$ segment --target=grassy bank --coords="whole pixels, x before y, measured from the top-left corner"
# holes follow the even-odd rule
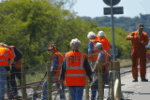
[[[33,69],[34,75],[28,74],[26,74],[26,83],[34,82],[35,81],[39,81],[44,77],[45,71],[35,71],[35,73]],[[131,64],[131,59],[122,59],[124,60],[117,59],[121,61],[120,62],[121,67],[128,66],[132,65]],[[45,79],[46,79],[46,78],[45,77]]]

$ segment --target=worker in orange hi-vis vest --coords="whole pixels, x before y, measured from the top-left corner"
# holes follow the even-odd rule
[[[83,92],[84,88],[86,84],[86,74],[89,78],[91,83],[92,81],[92,71],[88,62],[86,54],[83,53],[78,50],[81,45],[81,42],[76,38],[74,39],[72,39],[70,43],[72,51],[71,49],[71,51],[66,53],[65,55],[66,59],[64,59],[64,60],[60,77],[61,82],[65,81],[66,86],[70,89],[69,90],[71,96],[71,100],[82,100]]]
[[[49,50],[52,54],[52,58],[51,69],[51,75],[52,77],[51,84],[56,84],[57,91],[58,89],[59,91],[60,100],[65,100],[65,93],[61,90],[63,89],[59,90],[60,86],[60,73],[62,68],[63,60],[63,55],[58,51],[58,47],[54,44],[51,44],[48,49],[48,52]],[[44,81],[43,86],[41,97],[41,100],[48,100],[47,91],[47,81]]]
[[[97,59],[99,51],[95,48],[95,44],[99,42],[100,42],[100,41],[96,39],[96,34],[92,31],[90,31],[87,35],[88,40],[89,38],[88,45],[88,60],[91,65],[92,65],[92,69],[93,68]],[[95,79],[96,75],[97,74],[93,74],[93,79]]]
[[[102,43],[96,43],[95,47],[99,52],[96,63],[95,64],[93,69],[92,69],[94,73],[95,71],[96,75],[98,74],[96,68],[98,66],[98,62],[100,58],[102,61],[103,67],[102,65],[102,70],[103,84],[103,95],[104,93],[104,86],[107,82],[109,77],[108,72],[108,70],[106,68],[107,60],[108,62],[109,56],[107,55],[108,53],[107,52],[103,50],[103,46]],[[96,77],[96,78],[91,85],[91,100],[95,100],[96,96],[96,92],[98,91],[98,77]],[[99,100],[99,92],[98,94],[98,100]]]
[[[139,24],[138,29],[137,31],[133,32],[126,36],[126,40],[131,40],[132,46],[131,57],[132,55],[132,70],[133,80],[134,78],[133,82],[137,82],[138,80],[138,58],[140,58],[140,71],[141,81],[147,82],[149,81],[145,78],[146,74],[146,50],[145,46],[147,45],[149,41],[147,33],[143,32],[144,25],[143,24]]]
[[[20,51],[18,50],[16,46],[12,45],[10,46],[8,46],[11,51],[12,51],[15,56],[14,61],[12,65],[11,76],[11,82],[12,92],[14,96],[18,96],[17,84],[16,83],[15,77],[17,77],[19,80],[19,84],[21,87],[21,61],[22,55]]]
[[[104,32],[103,31],[99,31],[97,36],[96,39],[100,40],[103,45],[105,51],[106,50],[110,55],[110,45],[109,41],[105,36]]]
[[[92,31],[90,31],[87,36],[88,40],[89,38],[88,45],[88,59],[91,63],[92,61],[92,68],[94,66],[98,55],[98,51],[95,47],[95,45],[97,42],[101,42],[100,41],[96,39],[96,34]]]
[[[4,100],[5,89],[5,85],[7,81],[7,68],[5,67],[10,67],[11,70],[11,66],[14,61],[14,57],[15,57],[11,51],[8,47],[9,46],[4,46],[4,43],[0,43],[0,100]],[[9,60],[10,58],[10,62]]]

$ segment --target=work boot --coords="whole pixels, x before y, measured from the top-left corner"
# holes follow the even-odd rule
[[[136,78],[131,82],[138,82],[138,79]]]
[[[144,78],[142,78],[141,81],[144,82],[148,82],[148,79]]]

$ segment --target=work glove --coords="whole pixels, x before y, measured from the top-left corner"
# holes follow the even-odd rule
[[[132,36],[128,36],[129,39],[134,39],[134,37]]]

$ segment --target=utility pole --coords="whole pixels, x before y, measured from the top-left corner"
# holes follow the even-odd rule
[[[112,2],[114,1],[111,0],[111,20],[112,28],[111,26],[112,34],[112,43],[113,55],[113,61],[117,60],[116,59],[115,55],[116,53],[115,52],[115,48],[114,35],[114,22],[113,18],[114,20],[113,15],[113,6]]]

